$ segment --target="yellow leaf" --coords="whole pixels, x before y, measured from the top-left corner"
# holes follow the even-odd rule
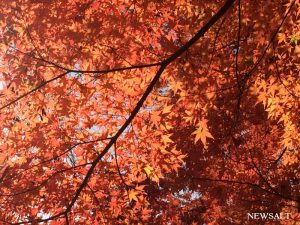
[[[171,110],[172,106],[167,106],[163,108],[162,114],[166,114],[171,112]]]
[[[199,139],[200,139],[204,146],[205,145],[206,147],[206,141],[207,143],[206,139],[209,138],[210,138],[214,139],[210,132],[209,131],[207,127],[207,121],[207,120],[205,119],[201,120],[198,124],[198,128],[192,133],[196,135],[195,138],[195,143],[197,143]]]
[[[166,145],[169,143],[172,143],[173,142],[170,138],[171,135],[163,135],[162,138],[163,143]]]
[[[130,201],[135,200],[133,201],[138,201],[137,196],[137,192],[133,191],[135,190],[130,190],[129,193],[129,199]]]
[[[151,174],[151,178],[150,176],[151,180],[152,180],[158,184],[159,184],[159,177],[155,174]]]
[[[153,167],[152,167],[148,165],[144,168],[145,173],[146,171],[147,177],[148,175],[150,179],[159,184],[159,177],[154,171]]]
[[[144,170],[148,176],[152,173],[153,169],[151,166],[147,165],[144,169]]]

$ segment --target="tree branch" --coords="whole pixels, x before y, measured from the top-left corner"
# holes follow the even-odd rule
[[[11,101],[3,106],[0,107],[0,111],[19,101],[24,98],[40,89],[49,83],[50,83],[63,77],[69,73],[69,71],[65,71],[67,72],[62,73],[57,76],[53,78],[43,82],[39,85],[28,92],[27,92],[24,94],[18,97],[14,100]]]
[[[193,177],[190,179],[197,180],[209,181],[216,182],[227,183],[231,184],[235,184],[246,185],[254,187],[263,191],[271,195],[272,195],[288,200],[295,202],[299,202],[297,200],[284,196],[281,195],[277,193],[275,193],[269,190],[264,188],[257,184],[253,183],[240,181],[236,180],[222,179],[218,179],[203,177]]]

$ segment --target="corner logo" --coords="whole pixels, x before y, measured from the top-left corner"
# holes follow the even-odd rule
[[[248,220],[287,220],[291,218],[291,213],[280,213],[262,212],[256,212],[252,213],[247,213]]]

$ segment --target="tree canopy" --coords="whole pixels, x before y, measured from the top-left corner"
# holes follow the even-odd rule
[[[295,224],[299,221],[300,199],[299,167],[300,125],[299,111],[300,107],[300,0],[249,1],[231,0],[198,1],[194,0],[172,0],[156,1],[134,0],[1,0],[0,6],[0,224],[233,224],[253,224],[246,213],[257,212],[291,213],[291,219],[282,221],[262,221],[266,224]]]

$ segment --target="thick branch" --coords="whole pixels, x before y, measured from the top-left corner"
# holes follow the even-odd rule
[[[228,11],[232,4],[233,4],[234,0],[228,0],[222,8],[205,24],[203,28],[199,30],[193,38],[168,58],[162,62],[161,66],[157,72],[155,76],[149,85],[141,98],[136,105],[136,106],[129,117],[122,126],[116,134],[110,141],[106,147],[96,159],[93,163],[91,167],[85,177],[82,183],[76,192],[75,196],[74,196],[66,210],[66,212],[70,211],[72,207],[75,203],[81,192],[86,185],[93,172],[93,171],[98,163],[102,158],[109,150],[123,132],[131,122],[139,111],[148,96],[151,92],[157,82],[164,71],[168,65],[176,59],[195,43],[195,42],[207,32],[211,26],[213,26],[218,19]]]

